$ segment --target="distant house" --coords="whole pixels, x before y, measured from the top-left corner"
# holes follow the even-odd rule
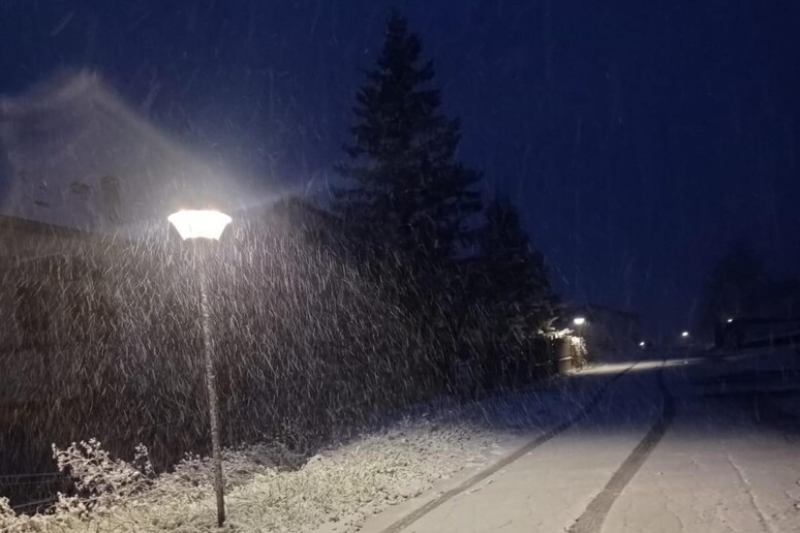
[[[732,314],[719,321],[716,327],[715,345],[738,348],[788,344],[797,344],[800,339],[800,283],[796,280],[787,280],[773,283],[764,290],[752,307],[747,313]]]
[[[177,209],[208,206],[237,210],[246,194],[240,181],[222,163],[208,160],[168,136],[136,112],[94,74],[82,72],[45,82],[19,95],[0,98],[0,282],[0,367],[0,408],[0,422],[10,406],[24,404],[40,397],[51,377],[47,358],[57,343],[63,353],[65,346],[79,344],[87,332],[77,325],[85,314],[92,335],[102,334],[97,316],[113,314],[111,288],[105,287],[103,262],[116,244],[169,232],[166,216]]]
[[[640,315],[604,306],[593,304],[587,304],[572,307],[566,316],[571,323],[565,324],[585,339],[590,358],[611,354],[629,352],[638,348],[639,343],[642,339],[642,328]],[[576,317],[581,317],[586,320],[581,326],[575,326],[571,321]]]
[[[180,208],[214,204],[218,208],[236,208],[247,195],[243,184],[233,171],[220,162],[203,156],[173,139],[137,113],[94,74],[81,72],[41,84],[20,95],[0,98],[0,206],[0,213],[45,223],[94,231],[114,232],[150,221],[162,222],[168,214]]]

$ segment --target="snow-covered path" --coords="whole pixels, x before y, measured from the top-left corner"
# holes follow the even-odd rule
[[[792,387],[800,388],[795,370],[798,364],[780,354],[773,356],[768,354],[737,360],[715,360],[693,369],[672,369],[665,372],[669,389],[676,401],[676,418],[660,444],[619,498],[609,514],[602,531],[620,533],[647,531],[682,532],[686,531],[766,533],[800,531],[800,438],[800,423],[791,412],[777,407],[771,397],[783,396]]]
[[[800,441],[795,396],[800,396],[800,386],[794,352],[703,358],[673,357],[663,361],[642,361],[612,383],[594,407],[564,430],[478,483],[433,505],[429,501],[422,514],[406,508],[404,517],[394,509],[367,522],[363,531],[374,533],[521,531],[558,532],[776,532],[800,531]],[[592,373],[616,372],[622,367],[601,366],[573,379],[593,379]]]

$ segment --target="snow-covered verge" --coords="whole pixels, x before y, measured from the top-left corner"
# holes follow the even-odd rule
[[[260,445],[225,452],[226,498],[228,521],[224,531],[248,532],[269,531],[293,532],[308,531],[326,523],[335,523],[337,531],[356,531],[366,517],[428,490],[433,484],[466,468],[475,468],[488,464],[504,444],[521,435],[533,435],[574,414],[614,373],[597,380],[557,378],[538,388],[512,394],[501,395],[462,407],[447,399],[421,410],[343,444],[326,448],[293,471],[275,468],[275,447]],[[123,480],[122,484],[109,483],[100,495],[87,500],[62,498],[51,514],[18,517],[0,502],[0,533],[103,531],[128,532],[177,532],[216,531],[211,467],[207,458],[189,457],[172,472],[155,479],[130,473],[132,466],[104,457],[101,470],[109,477]],[[89,467],[80,474],[86,477],[96,475]]]

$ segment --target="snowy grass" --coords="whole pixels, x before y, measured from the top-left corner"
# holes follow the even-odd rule
[[[237,532],[298,532],[312,530],[326,523],[333,523],[338,531],[357,531],[367,516],[425,492],[439,480],[450,477],[463,469],[488,464],[499,443],[521,434],[535,434],[573,414],[610,376],[595,380],[552,379],[536,389],[496,396],[463,406],[444,398],[425,410],[418,406],[411,414],[337,446],[331,446],[312,457],[298,469],[291,471],[277,469],[273,454],[281,452],[264,444],[224,453],[228,523],[222,531]],[[0,533],[43,532],[193,532],[216,531],[211,466],[207,458],[189,457],[172,472],[149,481],[146,489],[103,504],[64,499],[51,514],[29,517],[15,515],[0,503]]]

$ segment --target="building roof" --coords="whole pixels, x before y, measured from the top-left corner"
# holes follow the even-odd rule
[[[59,226],[104,231],[149,220],[164,220],[169,213],[179,208],[212,206],[222,209],[232,209],[247,196],[241,180],[220,162],[207,159],[181,145],[131,108],[94,73],[79,72],[38,85],[17,96],[0,98],[0,214]]]

